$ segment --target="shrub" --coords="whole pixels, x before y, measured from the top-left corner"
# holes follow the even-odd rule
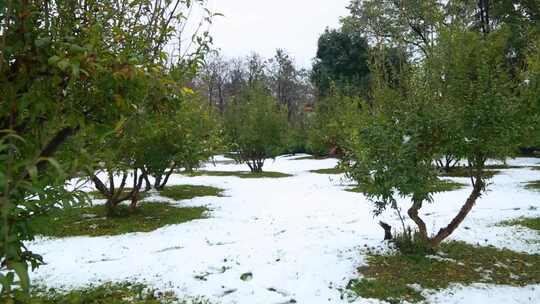
[[[265,89],[258,85],[252,85],[254,86],[245,88],[238,98],[234,100],[225,113],[225,128],[231,148],[235,153],[232,155],[236,160],[247,164],[252,172],[261,172],[265,159],[276,157],[284,149],[286,142],[286,134],[287,118],[286,113],[269,94]]]

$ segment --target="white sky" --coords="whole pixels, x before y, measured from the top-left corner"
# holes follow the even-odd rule
[[[264,57],[272,57],[277,48],[282,48],[288,51],[295,59],[296,63],[304,67],[310,67],[312,58],[316,55],[318,37],[326,27],[336,28],[339,24],[339,17],[344,16],[348,13],[345,7],[349,4],[350,0],[209,0],[209,7],[212,11],[222,13],[225,17],[217,17],[210,31],[214,39],[214,46],[220,49],[226,57],[244,56],[256,51]]]

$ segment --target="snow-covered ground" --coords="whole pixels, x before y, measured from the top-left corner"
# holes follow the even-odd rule
[[[78,237],[59,239],[41,238],[29,244],[30,248],[43,256],[47,264],[32,274],[33,279],[53,287],[79,287],[92,283],[129,280],[140,281],[162,290],[172,290],[180,295],[197,296],[202,295],[217,303],[271,304],[276,303],[348,303],[352,300],[343,300],[341,291],[351,279],[358,276],[356,268],[365,262],[360,249],[367,247],[384,247],[382,230],[371,212],[373,206],[360,194],[344,191],[350,183],[341,175],[310,174],[309,170],[331,168],[338,162],[334,159],[316,160],[310,159],[296,160],[305,154],[266,161],[265,170],[289,173],[295,176],[276,179],[242,179],[235,177],[185,177],[177,174],[171,178],[170,184],[188,184],[209,185],[226,189],[225,197],[201,197],[177,203],[183,206],[207,206],[211,211],[208,218],[178,225],[167,226],[149,233],[135,233],[109,237]],[[540,245],[538,233],[524,228],[495,226],[499,221],[525,216],[540,216],[540,193],[524,189],[522,182],[540,180],[540,172],[526,167],[540,165],[538,159],[521,158],[509,161],[509,165],[523,165],[523,168],[505,170],[494,178],[488,194],[481,198],[469,216],[454,235],[456,239],[483,245],[489,244],[527,253],[540,253]],[[456,286],[429,296],[428,301],[434,303],[485,303],[540,303],[540,285],[519,288],[482,285],[475,285],[468,287]],[[436,194],[434,203],[422,209],[431,231],[435,232],[455,215],[471,189],[467,188],[458,191]],[[247,170],[247,166],[233,164],[220,157],[216,165],[208,164],[204,170],[227,171]],[[394,225],[399,225],[395,214],[389,212],[380,218]],[[373,300],[357,299],[353,303],[378,303]],[[239,278],[249,272],[253,278],[245,281]],[[467,182],[466,178],[453,180]]]

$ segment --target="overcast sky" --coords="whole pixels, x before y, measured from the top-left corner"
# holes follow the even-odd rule
[[[339,18],[347,14],[346,7],[351,0],[209,0],[209,6],[212,11],[222,13],[225,17],[217,17],[210,31],[214,38],[214,46],[220,48],[226,57],[247,55],[254,51],[265,57],[271,57],[277,48],[286,49],[296,60],[297,64],[306,67],[311,67],[311,59],[316,56],[317,40],[326,27],[336,28],[339,24]]]

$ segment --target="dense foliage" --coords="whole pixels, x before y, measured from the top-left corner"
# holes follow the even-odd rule
[[[102,144],[123,131],[129,117],[156,99],[150,98],[154,87],[165,87],[168,66],[171,62],[163,51],[170,40],[180,35],[183,27],[177,27],[186,20],[185,10],[191,6],[205,1],[173,1],[157,2],[145,0],[121,1],[97,0],[71,1],[9,0],[0,2],[0,126],[0,235],[0,280],[2,294],[11,293],[13,284],[18,284],[24,292],[29,290],[28,266],[35,268],[43,262],[40,256],[31,252],[22,242],[33,239],[34,232],[27,225],[29,219],[58,205],[78,203],[85,199],[85,195],[66,191],[64,185],[68,179],[93,165],[87,152],[96,137]],[[191,72],[207,49],[208,37],[206,33],[197,33],[193,56],[180,58],[176,60],[186,74]]]
[[[519,77],[513,77],[508,71],[508,45],[513,33],[505,25],[486,33],[480,32],[458,20],[450,25],[430,28],[437,33],[426,49],[425,56],[409,69],[401,73],[400,87],[392,86],[380,63],[373,65],[378,74],[374,91],[373,105],[364,114],[361,125],[351,139],[351,151],[348,156],[350,176],[369,189],[368,195],[375,203],[377,215],[389,208],[399,211],[399,198],[409,198],[411,203],[407,213],[416,226],[420,236],[429,247],[436,247],[455,230],[471,210],[477,200],[487,189],[489,175],[485,174],[487,159],[503,159],[513,154],[518,144],[522,128],[524,102],[518,92],[522,82]],[[433,186],[438,180],[438,171],[434,164],[446,155],[451,155],[465,162],[467,175],[473,187],[470,195],[452,221],[432,236],[428,235],[428,228],[419,213],[424,204],[433,201]],[[376,8],[383,8],[374,3],[370,3]]]
[[[225,127],[230,145],[236,159],[247,164],[252,172],[262,172],[264,161],[268,158],[273,158],[282,152],[286,143],[286,137],[287,115],[283,108],[278,105],[272,96],[267,93],[263,87],[256,85],[252,87],[245,88],[241,95],[230,106],[225,116]]]
[[[190,173],[219,151],[229,152],[240,162],[246,163],[254,174],[226,173],[243,177],[280,176],[275,173],[261,174],[265,160],[283,153],[309,152],[320,155],[334,154],[342,158],[349,177],[358,182],[358,187],[374,202],[376,215],[390,209],[397,211],[403,225],[403,243],[421,244],[433,249],[456,230],[488,188],[492,174],[486,173],[488,160],[504,160],[520,147],[540,147],[540,6],[536,0],[470,1],[457,0],[399,1],[352,0],[349,14],[338,29],[325,31],[320,37],[312,72],[297,67],[291,55],[280,49],[268,60],[254,54],[245,58],[225,59],[218,54],[209,58],[211,39],[207,32],[184,33],[193,5],[205,6],[206,0],[78,0],[2,0],[0,8],[0,300],[23,295],[30,287],[28,272],[45,262],[24,245],[35,237],[32,219],[48,219],[50,214],[68,214],[65,207],[82,206],[89,200],[88,194],[77,191],[78,181],[89,180],[106,201],[103,222],[121,214],[123,221],[135,214],[143,191],[153,188],[174,199],[185,197],[185,188],[165,188],[172,174],[182,170]],[[452,221],[431,236],[420,211],[425,204],[433,202],[433,195],[441,186],[441,169],[449,171],[459,164],[463,165],[453,173],[470,178],[472,191]],[[417,231],[408,230],[400,208],[404,203]],[[205,9],[197,31],[214,16]],[[193,37],[188,50],[181,49],[186,36]],[[85,208],[78,208],[75,223]],[[130,208],[120,205],[129,200]]]
[[[359,31],[351,29],[347,27],[343,27],[338,30],[327,30],[319,37],[317,54],[311,75],[312,81],[318,90],[318,94],[323,97],[329,95],[335,90],[350,95],[356,95],[367,97],[370,81],[369,56],[368,52],[369,48],[366,38]]]

